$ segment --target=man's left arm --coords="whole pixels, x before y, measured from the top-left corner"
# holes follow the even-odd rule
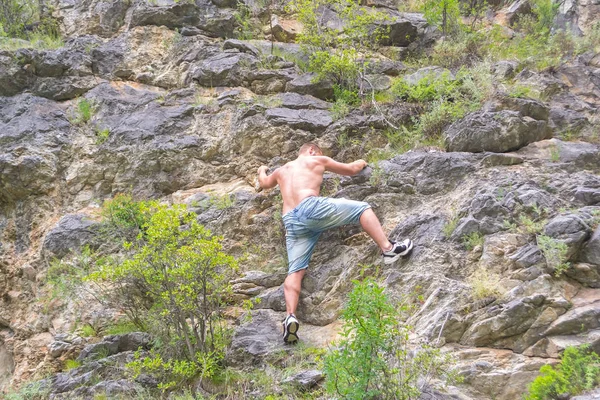
[[[277,184],[277,177],[278,169],[275,170],[271,175],[267,175],[268,166],[264,166],[259,167],[258,172],[258,179],[260,187],[267,189],[275,187]]]

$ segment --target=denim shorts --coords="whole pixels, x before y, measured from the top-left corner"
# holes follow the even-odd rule
[[[295,208],[287,213],[282,217],[286,231],[286,243],[289,267],[288,274],[296,272],[307,268],[316,244],[321,233],[326,230],[337,227],[350,224],[358,224],[360,217],[364,211],[370,207],[369,203],[344,199],[311,196],[306,198]]]

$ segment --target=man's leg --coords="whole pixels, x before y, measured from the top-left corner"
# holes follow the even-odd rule
[[[376,243],[380,247],[383,252],[388,251],[393,247],[392,243],[388,239],[384,232],[379,220],[371,208],[367,208],[362,214],[359,221],[362,227],[365,231]]]
[[[306,269],[302,269],[287,276],[284,282],[284,295],[286,304],[286,308],[287,314],[295,314],[298,305],[301,288],[301,283],[305,274]]]

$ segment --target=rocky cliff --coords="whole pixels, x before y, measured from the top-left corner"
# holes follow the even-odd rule
[[[234,3],[226,1],[56,1],[54,12],[67,38],[64,47],[57,50],[20,49],[0,52],[0,389],[49,374],[53,399],[127,392],[132,384],[113,371],[90,383],[98,365],[123,363],[138,346],[150,346],[144,334],[103,338],[108,357],[61,374],[63,360],[77,354],[83,361],[94,349],[74,330],[84,322],[100,328],[118,312],[68,299],[43,300],[47,265],[94,241],[100,202],[121,193],[188,205],[198,214],[198,221],[224,237],[227,251],[243,258],[243,274],[233,284],[238,299],[261,298],[251,323],[238,322],[229,357],[247,365],[259,365],[264,357],[280,350],[279,323],[285,309],[282,285],[287,270],[278,191],[257,192],[255,169],[263,163],[275,167],[294,158],[301,143],[316,141],[342,162],[364,157],[366,150],[386,147],[386,120],[408,123],[415,114],[414,107],[400,100],[382,105],[382,113],[362,106],[339,118],[331,113],[332,84],[315,82],[297,66],[303,55],[296,43],[275,42],[278,56],[270,55],[270,41],[226,39],[235,36]],[[372,163],[366,171],[352,178],[326,175],[323,190],[327,195],[369,201],[392,238],[412,237],[416,245],[412,257],[379,270],[392,297],[413,299],[417,310],[409,319],[415,336],[455,353],[464,383],[449,390],[456,399],[518,399],[543,365],[555,362],[565,346],[587,343],[600,352],[600,158],[598,109],[600,105],[600,54],[587,53],[542,72],[524,69],[513,78],[542,92],[544,101],[496,94],[482,108],[451,125],[444,133],[446,148],[421,148]],[[367,236],[354,226],[326,233],[321,239],[304,282],[298,316],[303,323],[302,338],[311,345],[324,347],[335,338],[345,297],[363,265],[380,265],[380,254]],[[379,1],[369,4],[389,13],[391,34],[385,48],[388,56],[431,45],[439,35],[420,14],[398,12]],[[598,4],[583,1],[562,3],[557,21],[584,33],[600,12]],[[370,64],[372,76],[385,84],[392,77],[416,72],[399,61],[382,56]],[[293,19],[276,22],[272,36],[287,41],[294,32]],[[495,80],[516,75],[511,60],[494,64]],[[82,118],[79,107],[83,98],[93,108],[88,118]],[[488,289],[482,297],[473,290],[479,285]],[[498,13],[506,19],[514,12],[510,8]],[[578,131],[577,140],[564,134]]]

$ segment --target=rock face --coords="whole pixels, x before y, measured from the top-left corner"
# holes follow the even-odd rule
[[[487,151],[498,153],[517,150],[530,143],[542,140],[551,137],[551,132],[546,121],[532,118],[519,112],[505,110],[497,112],[478,112],[470,114],[463,119],[451,125],[444,134],[447,151],[454,151],[480,152]]]
[[[282,285],[287,275],[285,232],[280,219],[281,197],[277,190],[256,191],[256,167],[267,163],[272,170],[295,158],[302,143],[317,140],[335,158],[345,162],[387,152],[389,122],[402,126],[414,122],[415,107],[398,100],[381,105],[376,113],[367,103],[341,117],[333,103],[334,85],[298,68],[308,58],[297,43],[289,43],[302,28],[276,7],[272,35],[279,41],[224,39],[234,35],[236,3],[228,0],[194,1],[56,0],[55,12],[67,37],[63,49],[0,51],[0,391],[50,367],[57,373],[43,381],[54,399],[132,396],[141,387],[157,386],[150,376],[127,380],[121,372],[136,350],[148,351],[152,344],[148,334],[134,333],[87,340],[66,335],[77,322],[108,324],[120,311],[104,309],[89,300],[82,311],[73,298],[42,305],[48,262],[55,257],[67,261],[84,246],[98,247],[97,205],[119,193],[130,193],[136,198],[187,204],[201,224],[224,237],[225,250],[242,259],[243,274],[233,281],[233,301],[261,299],[255,310],[231,324],[236,328],[225,361],[235,366],[264,367],[268,359],[290,352],[282,343],[280,330],[285,308]],[[493,64],[494,85],[512,79],[539,92],[544,101],[511,97],[499,92],[481,109],[450,125],[443,134],[446,148],[412,151],[375,162],[355,177],[324,175],[322,194],[365,201],[372,206],[392,240],[414,239],[413,255],[390,266],[381,264],[380,251],[358,226],[348,226],[322,234],[304,281],[297,313],[302,323],[300,338],[306,345],[326,348],[340,331],[339,316],[355,278],[377,271],[392,299],[410,303],[416,311],[408,320],[420,338],[455,353],[466,384],[445,395],[430,390],[423,398],[514,399],[521,395],[543,364],[553,364],[568,345],[589,344],[600,352],[600,150],[596,135],[600,104],[599,55],[585,53],[555,68],[536,73],[508,60]],[[382,91],[391,84],[389,76],[400,76],[411,85],[426,76],[453,75],[441,67],[428,67],[406,73],[407,67],[393,56],[423,48],[440,34],[419,14],[396,12],[397,4],[384,0],[365,0],[364,5],[388,13],[385,56],[369,60],[367,76]],[[558,21],[575,22],[575,32],[589,30],[597,5],[584,1],[561,3]],[[568,268],[558,277],[551,254],[538,240],[543,234],[567,250],[561,255]],[[323,378],[319,370],[302,370],[284,382],[308,390]],[[514,20],[532,11],[526,2],[516,2],[508,8]],[[78,358],[82,366],[59,373],[65,360]],[[325,9],[323,17],[339,28],[339,17]],[[477,285],[491,289],[484,297],[472,290]],[[576,134],[582,141],[557,140]],[[250,1],[263,21],[266,13]]]

